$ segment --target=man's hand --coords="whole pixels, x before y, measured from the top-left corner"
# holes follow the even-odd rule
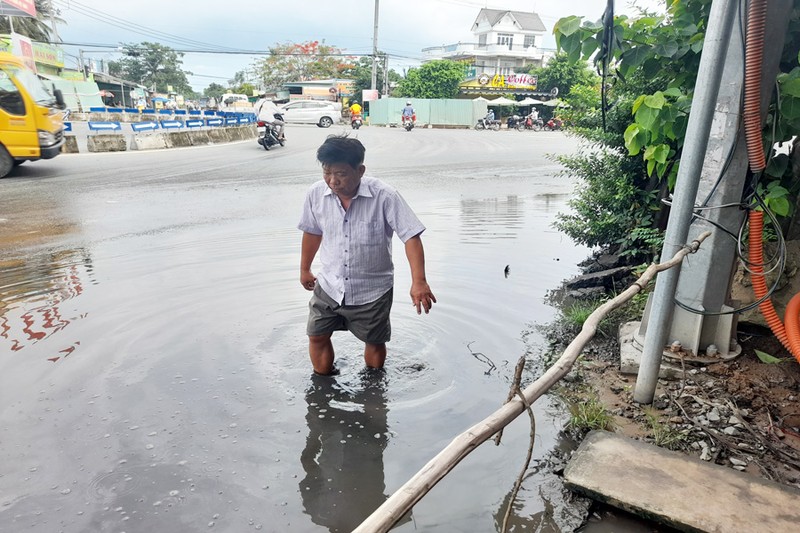
[[[412,303],[416,308],[418,314],[420,314],[424,308],[425,313],[428,314],[433,304],[437,301],[430,288],[427,282],[423,281],[413,282],[412,283],[410,294],[411,295]]]
[[[316,278],[310,270],[306,271],[301,271],[300,281],[302,285],[306,290],[311,291],[315,288]]]

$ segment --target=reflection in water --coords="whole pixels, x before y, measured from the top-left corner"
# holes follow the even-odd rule
[[[54,335],[76,320],[85,318],[86,314],[75,314],[63,309],[64,302],[77,298],[84,292],[85,277],[92,283],[93,270],[91,258],[86,250],[67,250],[56,253],[0,263],[0,346],[7,346],[11,352],[16,352]],[[48,359],[54,362],[73,353],[79,345],[79,341],[72,340],[53,351]]]
[[[385,391],[385,373],[378,371],[363,371],[361,382],[350,388],[338,383],[335,378],[314,375],[306,396],[308,406],[307,423],[309,430],[305,448],[300,457],[306,475],[299,485],[305,510],[316,524],[326,527],[332,532],[350,532],[386,500],[384,477],[383,453],[388,443],[387,410]]]
[[[524,219],[524,201],[515,194],[502,199],[495,198],[481,199],[461,199],[462,240],[466,242],[473,241],[482,241],[496,239],[512,239],[517,237],[517,232],[523,227]]]

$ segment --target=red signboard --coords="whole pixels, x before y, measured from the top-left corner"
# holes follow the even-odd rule
[[[36,10],[34,0],[0,0],[0,13],[13,16],[25,16],[36,17]]]

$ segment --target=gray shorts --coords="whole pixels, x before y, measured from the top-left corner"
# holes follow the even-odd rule
[[[349,330],[360,340],[369,344],[382,344],[388,342],[391,336],[390,314],[393,298],[393,288],[388,291],[376,301],[361,305],[353,306],[347,305],[341,306],[324,292],[318,283],[314,289],[312,297],[309,303],[309,315],[307,325],[307,334],[311,336],[324,335],[339,330]]]

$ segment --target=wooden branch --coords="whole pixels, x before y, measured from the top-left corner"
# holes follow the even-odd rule
[[[352,533],[383,533],[388,531],[427,493],[466,456],[525,411],[525,405],[520,398],[515,398],[491,415],[454,438],[449,445],[432,459],[408,481],[396,491],[376,510],[355,529]],[[542,376],[527,387],[522,393],[530,406],[557,382],[567,374],[587,343],[595,334],[602,319],[642,290],[658,273],[680,264],[685,256],[698,250],[700,245],[712,232],[706,231],[675,254],[672,259],[660,264],[651,264],[633,285],[614,298],[604,303],[589,315],[577,337],[570,343],[561,356]]]

